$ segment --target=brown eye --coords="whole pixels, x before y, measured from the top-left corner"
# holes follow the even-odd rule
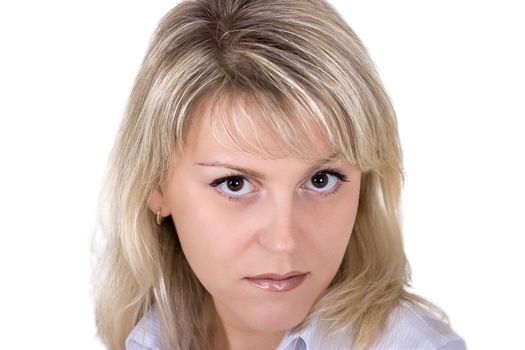
[[[323,188],[326,186],[329,180],[327,174],[323,173],[319,173],[312,177],[312,182],[316,188],[322,189]]]
[[[227,187],[230,190],[236,192],[243,188],[244,183],[244,179],[240,177],[232,177],[226,181]]]
[[[239,175],[232,175],[217,179],[208,184],[212,187],[216,187],[220,193],[226,196],[230,199],[238,199],[247,195],[254,190],[252,183],[244,177]]]
[[[305,187],[320,195],[324,196],[335,193],[339,187],[341,182],[347,182],[347,176],[338,171],[334,169],[329,168],[318,172],[309,179],[305,185]]]

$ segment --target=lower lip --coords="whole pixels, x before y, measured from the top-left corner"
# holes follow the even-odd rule
[[[264,290],[278,292],[284,292],[292,290],[298,287],[306,279],[306,274],[301,274],[303,275],[298,275],[290,277],[286,279],[280,280],[269,279],[261,278],[263,279],[251,278],[246,278],[247,281],[256,287]]]

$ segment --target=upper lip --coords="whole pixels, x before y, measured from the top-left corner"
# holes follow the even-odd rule
[[[284,274],[270,273],[252,276],[245,277],[251,279],[266,279],[281,280],[289,278],[294,276],[301,275],[305,274],[305,272],[296,271],[292,271]]]

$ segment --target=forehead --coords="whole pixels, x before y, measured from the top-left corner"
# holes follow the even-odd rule
[[[209,98],[202,98],[192,111],[190,128],[185,142],[187,151],[195,155],[239,152],[257,158],[284,158],[291,157],[304,158],[305,153],[308,161],[312,161],[323,158],[330,154],[336,153],[319,124],[296,113],[284,113],[278,108],[274,109],[262,108],[260,104],[249,98],[235,97],[213,99]]]

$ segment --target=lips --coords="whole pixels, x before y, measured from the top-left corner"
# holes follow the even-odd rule
[[[247,277],[245,279],[252,285],[256,287],[267,291],[280,292],[284,292],[292,290],[298,287],[306,279],[307,273],[300,272],[296,271],[292,271],[283,275],[274,273],[265,274]]]

